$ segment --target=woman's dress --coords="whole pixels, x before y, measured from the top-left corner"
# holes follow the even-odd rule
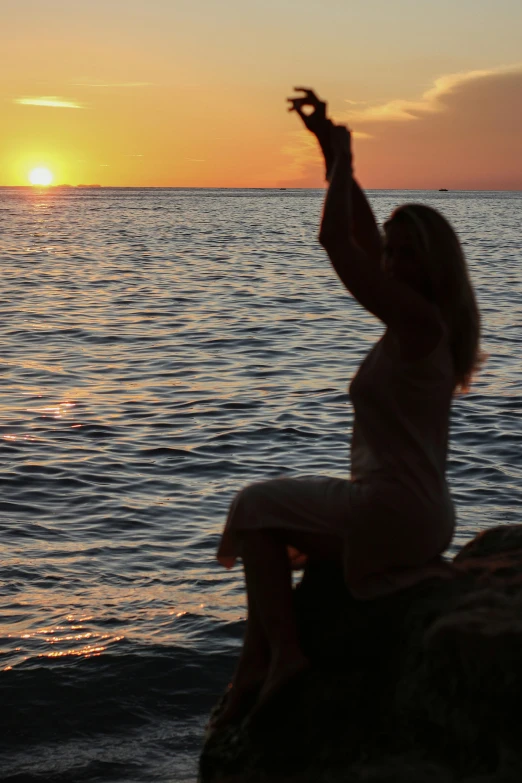
[[[431,354],[417,360],[407,360],[401,356],[400,344],[389,328],[364,359],[350,385],[349,391],[354,410],[354,421],[351,446],[351,479],[316,476],[283,477],[251,484],[239,492],[232,502],[217,554],[218,560],[229,569],[241,553],[241,531],[248,529],[282,529],[337,536],[343,552],[346,583],[353,588],[369,577],[391,570],[421,567],[433,561],[448,547],[454,531],[455,513],[445,475],[451,402],[455,385],[453,362],[447,335],[443,337]],[[306,559],[292,549],[293,561],[301,566]]]

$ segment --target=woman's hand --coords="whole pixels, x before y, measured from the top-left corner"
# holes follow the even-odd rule
[[[305,96],[296,97],[287,99],[290,104],[289,111],[296,111],[303,121],[307,129],[313,133],[318,137],[326,133],[330,123],[326,116],[326,102],[320,100],[312,89],[301,87],[294,87],[295,92],[303,92]],[[312,107],[313,111],[308,114],[303,111],[303,107]]]
[[[342,166],[348,166],[351,171],[352,167],[351,134],[345,126],[335,126],[326,115],[326,102],[320,100],[312,89],[297,86],[294,91],[304,93],[304,95],[287,99],[290,104],[289,111],[296,111],[303,121],[305,127],[317,137],[324,155],[326,167],[326,179],[330,183],[335,165],[338,160]],[[314,110],[310,114],[302,111],[306,107],[310,107]]]
[[[317,138],[324,156],[326,171],[326,178],[329,182],[334,160],[334,155],[331,147],[330,130],[332,126],[331,120],[326,117],[326,102],[320,100],[316,95],[313,90],[301,87],[293,88],[298,92],[303,92],[304,96],[286,99],[291,103],[288,111],[296,111],[303,121],[305,127],[313,133]],[[313,110],[310,114],[303,111],[304,107],[312,107]]]

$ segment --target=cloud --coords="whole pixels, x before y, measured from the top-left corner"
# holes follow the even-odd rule
[[[31,97],[17,98],[13,100],[14,103],[19,105],[45,107],[75,109],[81,109],[85,107],[82,104],[54,96],[44,96],[40,97]]]
[[[358,123],[400,121],[416,120],[427,114],[437,113],[446,110],[448,97],[471,83],[493,77],[503,76],[517,73],[522,69],[519,65],[486,70],[479,70],[443,75],[435,80],[433,86],[426,90],[418,100],[406,100],[398,99],[360,109],[349,110],[345,119],[352,123]],[[361,102],[345,101],[353,105]]]
[[[417,102],[391,102],[412,116],[398,121],[396,113],[390,112],[358,120],[357,126],[370,131],[374,137],[371,141],[356,147],[355,165],[358,174],[368,187],[425,189],[443,187],[451,189],[522,190],[522,155],[520,151],[520,130],[522,126],[522,65],[512,67],[443,76]]]
[[[73,86],[95,88],[138,88],[143,87],[152,86],[152,83],[148,82],[121,82],[119,83],[74,83]]]
[[[520,130],[522,126],[522,64],[493,69],[486,69],[440,76],[417,100],[396,100],[360,108],[351,104],[345,115],[335,115],[335,122],[345,122],[354,129],[354,138],[363,140],[354,144],[356,177],[368,188],[429,189],[443,187],[458,190],[522,190],[522,155],[520,151]],[[320,151],[312,137],[298,140],[296,135],[295,141],[284,150],[292,159],[280,180],[281,186],[320,187],[325,183]]]

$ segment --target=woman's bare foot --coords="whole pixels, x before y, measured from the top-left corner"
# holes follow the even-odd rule
[[[254,705],[268,674],[270,661],[269,650],[263,637],[257,633],[250,618],[245,639],[236,670],[222,703],[222,708],[209,722],[207,729],[211,731],[229,724],[240,722]]]
[[[246,675],[243,669],[240,677],[236,675],[225,696],[222,710],[208,722],[207,731],[211,732],[222,727],[238,723],[249,714],[254,715],[268,702],[287,684],[310,668],[310,662],[301,652],[290,657],[287,654],[262,672],[261,669],[252,670]]]
[[[211,719],[207,725],[207,732],[212,732],[217,729],[240,722],[248,713],[256,703],[266,677],[264,676],[259,679],[239,684],[231,683],[228,690],[225,695],[222,709],[216,716]]]
[[[247,645],[242,651],[235,674],[224,697],[222,709],[218,713],[209,723],[207,729],[212,730],[241,721],[255,704],[269,672],[269,661],[263,651]]]

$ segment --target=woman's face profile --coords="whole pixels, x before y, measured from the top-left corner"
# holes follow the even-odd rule
[[[398,280],[421,292],[424,290],[426,281],[423,260],[420,255],[415,237],[407,225],[398,221],[391,221],[385,228],[385,236],[382,261],[382,268],[386,277]]]

